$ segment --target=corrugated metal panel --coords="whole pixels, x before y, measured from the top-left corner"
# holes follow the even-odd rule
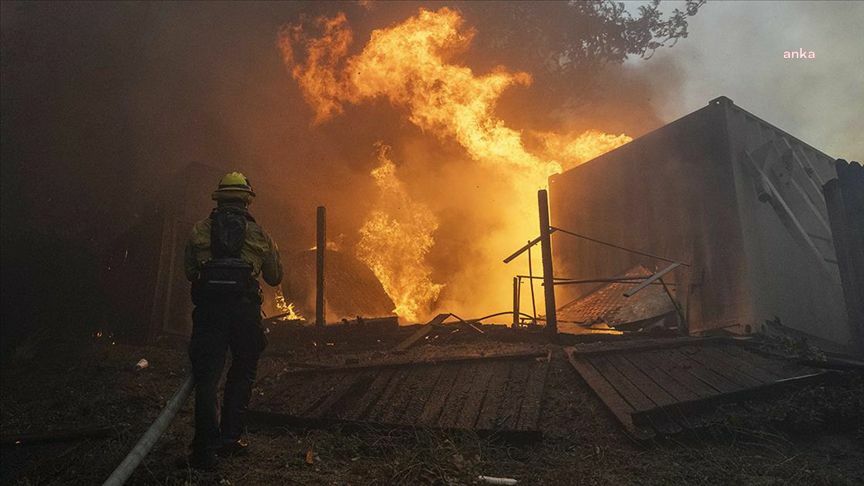
[[[661,285],[649,286],[631,297],[625,297],[624,293],[628,290],[634,288],[635,284],[615,282],[607,284],[585,296],[567,303],[560,307],[557,314],[559,322],[570,322],[585,325],[604,323],[611,327],[615,327],[619,325],[649,320],[675,312],[675,307]],[[640,265],[624,273],[621,277],[633,277],[637,279],[643,279],[652,275],[652,271]]]

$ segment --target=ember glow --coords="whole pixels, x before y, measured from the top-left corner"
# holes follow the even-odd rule
[[[593,129],[579,134],[532,133],[542,144],[533,154],[523,142],[523,136],[494,113],[501,94],[509,87],[531,85],[531,74],[499,67],[486,74],[477,75],[469,67],[453,63],[454,55],[469,49],[473,34],[457,11],[444,8],[434,11],[420,9],[418,14],[394,26],[373,31],[368,42],[357,55],[348,55],[354,37],[345,14],[316,20],[319,35],[310,34],[307,27],[293,24],[281,30],[278,43],[284,60],[315,114],[314,123],[319,124],[343,113],[346,104],[358,104],[382,98],[406,115],[412,124],[443,141],[459,143],[469,158],[488,169],[488,177],[505,182],[513,189],[507,196],[478,209],[502,215],[477,244],[482,259],[451,276],[463,297],[452,296],[437,305],[467,313],[502,310],[509,307],[511,276],[528,271],[526,261],[504,266],[500,259],[538,234],[536,210],[536,190],[546,187],[548,177],[630,141],[627,135],[610,135]],[[382,192],[381,206],[362,224],[358,256],[372,268],[397,306],[396,313],[407,320],[423,319],[433,311],[442,285],[431,282],[431,269],[424,259],[434,244],[433,234],[438,225],[435,215],[423,204],[413,201],[385,150],[379,153],[379,167],[372,174]]]

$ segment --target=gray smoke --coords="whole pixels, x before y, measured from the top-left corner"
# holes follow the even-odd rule
[[[661,92],[655,104],[665,120],[670,121],[704,105],[715,96],[725,95],[742,107],[833,157],[861,160],[864,155],[864,139],[861,135],[864,101],[864,2],[789,2],[771,1],[749,2],[709,2],[690,23],[690,35],[674,48],[659,51],[653,60],[675,64],[682,75],[680,87]],[[815,59],[783,59],[784,51],[800,50],[815,52]]]

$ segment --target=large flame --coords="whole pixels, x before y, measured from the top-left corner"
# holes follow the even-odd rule
[[[401,181],[396,177],[396,167],[390,158],[388,145],[378,144],[378,167],[371,172],[380,190],[380,196],[375,208],[360,229],[360,239],[357,249],[357,257],[370,267],[396,306],[395,313],[409,322],[413,322],[429,312],[430,306],[437,298],[443,286],[432,282],[431,277],[432,270],[424,259],[434,243],[432,235],[438,226],[438,220],[428,207],[413,200]]]
[[[408,119],[419,128],[442,139],[457,141],[472,159],[494,171],[490,176],[509,181],[514,189],[507,200],[482,210],[501,212],[501,223],[489,231],[481,245],[485,259],[469,270],[475,287],[469,299],[479,305],[503,305],[509,301],[509,276],[525,271],[525,267],[506,267],[499,262],[501,258],[538,233],[535,190],[545,187],[549,176],[588,160],[629,141],[627,135],[610,135],[594,130],[572,135],[537,133],[542,145],[539,155],[527,151],[520,132],[511,128],[493,112],[502,92],[513,85],[530,85],[532,76],[523,72],[510,72],[501,66],[486,74],[477,75],[468,67],[451,62],[453,56],[469,47],[474,32],[465,28],[458,12],[445,7],[435,11],[420,9],[418,14],[394,26],[373,31],[370,39],[359,54],[348,56],[353,35],[344,14],[317,20],[320,36],[312,37],[299,25],[289,26],[280,31],[279,44],[285,62],[301,88],[306,100],[315,110],[315,123],[321,123],[343,112],[345,103],[356,104],[376,98],[385,98],[393,105],[407,110]],[[436,298],[440,288],[431,283],[424,258],[433,244],[430,230],[419,238],[397,230],[388,214],[380,209],[362,226],[359,252],[372,267],[397,305],[397,312],[404,317],[423,317],[416,314]],[[397,198],[410,199],[393,172],[393,165],[384,154],[381,165],[373,174],[385,193],[397,186]],[[374,260],[405,251],[420,270],[413,272],[393,262]],[[434,224],[433,215],[424,207],[425,213],[415,217]],[[404,292],[413,285],[427,290],[416,292]],[[305,58],[302,62],[296,52],[302,52]],[[380,256],[371,255],[373,246]]]
[[[305,36],[301,27],[296,26],[283,30],[280,43],[285,62],[292,67],[292,73],[302,88],[307,101],[315,108],[317,124],[342,112],[344,102],[357,103],[382,95],[395,105],[408,107],[410,122],[441,137],[451,137],[461,144],[475,160],[508,170],[518,170],[522,181],[538,187],[544,186],[549,175],[560,172],[561,166],[553,160],[542,160],[526,151],[519,132],[507,127],[504,122],[493,114],[493,109],[503,90],[515,84],[530,84],[531,76],[525,72],[509,73],[503,67],[483,76],[476,76],[470,68],[449,63],[447,58],[469,47],[473,32],[461,30],[463,20],[456,11],[444,8],[434,12],[421,9],[419,14],[394,27],[373,31],[370,40],[359,55],[346,58],[352,35],[344,15],[318,20],[325,34],[312,40]],[[294,63],[294,46],[300,44],[306,48],[306,63]]]

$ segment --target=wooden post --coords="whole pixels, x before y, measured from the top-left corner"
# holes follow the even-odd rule
[[[326,208],[320,205],[317,209],[317,228],[316,259],[316,326],[324,326],[326,321],[325,316],[324,272],[325,264],[326,238]]]
[[[519,278],[515,276],[513,278],[513,317],[512,328],[517,328],[519,323],[520,301],[520,297],[519,292],[520,288]]]
[[[546,315],[546,331],[552,334],[557,334],[557,319],[554,289],[554,281],[552,255],[551,240],[550,236],[551,232],[549,215],[548,196],[546,190],[538,190],[538,199],[540,226],[540,238],[543,273],[544,291]]]

